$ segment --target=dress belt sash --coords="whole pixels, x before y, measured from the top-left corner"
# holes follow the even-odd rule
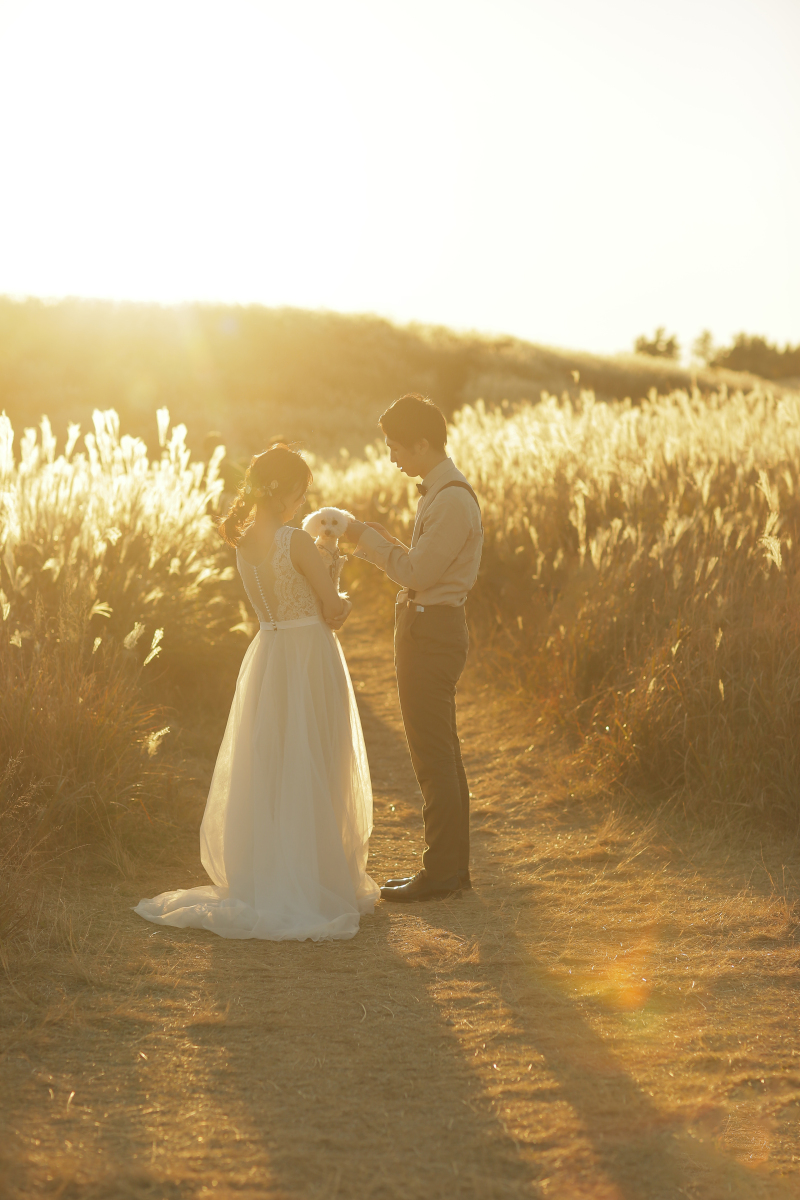
[[[259,622],[260,630],[266,630],[287,629],[313,625],[322,623],[318,616],[311,616],[297,619],[273,622]]]

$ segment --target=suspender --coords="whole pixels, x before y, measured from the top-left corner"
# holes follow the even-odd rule
[[[470,484],[464,481],[455,480],[447,483],[439,490],[440,492],[451,487],[458,487],[466,490],[472,497],[478,507],[479,515],[481,511],[479,502],[476,494]],[[481,521],[481,532],[483,533],[482,519]]]
[[[481,533],[483,534],[482,516],[478,499],[476,494],[471,486],[466,481],[455,480],[445,484],[438,490],[436,494],[451,487],[458,487],[467,491],[475,502],[478,507],[479,515],[481,515]],[[416,590],[412,589],[408,589],[408,595],[409,599],[414,600],[416,596]],[[422,527],[420,527],[420,537],[422,533]]]

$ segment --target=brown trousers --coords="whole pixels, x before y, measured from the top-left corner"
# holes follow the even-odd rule
[[[395,640],[395,662],[401,711],[413,767],[424,799],[423,814],[426,847],[422,858],[427,876],[434,880],[448,879],[469,868],[469,788],[462,760],[456,722],[456,685],[465,665],[468,647],[468,634],[463,607],[433,606],[420,613],[404,604],[396,607]]]

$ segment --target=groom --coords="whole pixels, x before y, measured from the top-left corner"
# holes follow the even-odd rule
[[[478,574],[483,538],[480,509],[474,491],[445,452],[447,429],[443,413],[429,400],[411,393],[392,403],[379,420],[393,464],[410,477],[423,477],[410,548],[391,536],[379,523],[351,521],[346,537],[358,543],[354,554],[375,564],[402,588],[396,601],[395,660],[400,705],[411,759],[424,800],[423,813],[426,846],[421,870],[408,878],[388,880],[381,890],[381,898],[398,903],[450,895],[471,886],[469,870],[469,793],[456,726],[456,685],[464,667],[469,646],[464,604]]]

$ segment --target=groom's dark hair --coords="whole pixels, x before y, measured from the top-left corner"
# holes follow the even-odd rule
[[[438,407],[429,399],[417,393],[404,395],[393,403],[380,417],[379,424],[385,435],[405,447],[410,448],[418,441],[425,439],[433,450],[443,450],[447,439],[447,426],[445,417]]]

